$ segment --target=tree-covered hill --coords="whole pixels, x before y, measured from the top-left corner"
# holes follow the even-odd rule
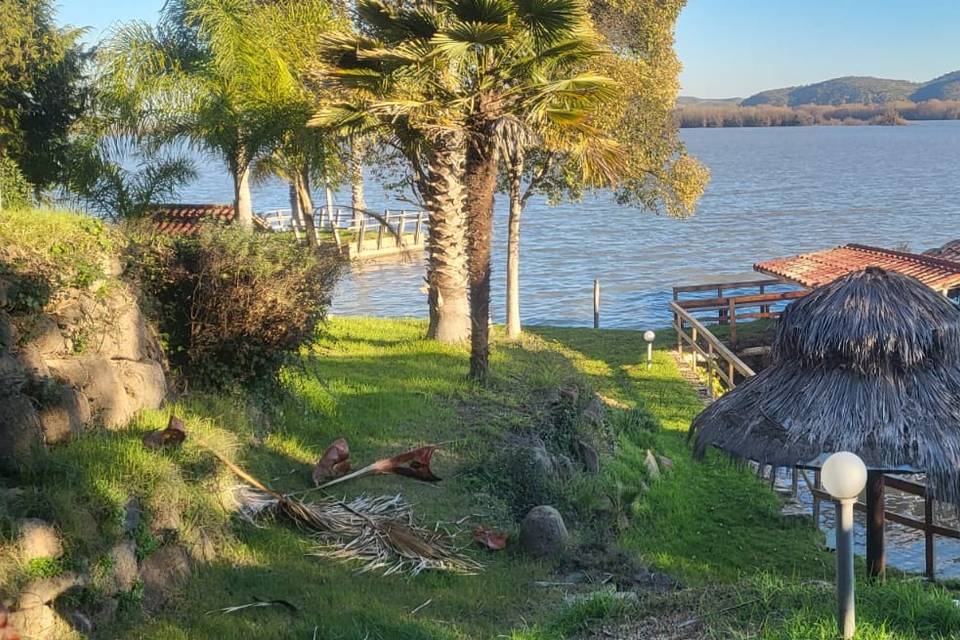
[[[934,79],[924,84],[916,91],[911,95],[909,99],[915,102],[920,102],[930,100],[960,100],[960,71],[955,71]]]
[[[740,106],[758,106],[762,105],[777,106],[866,104],[880,104],[899,101],[960,100],[960,71],[955,71],[926,82],[917,82],[861,76],[850,76],[831,79],[808,85],[767,90],[753,95],[741,101]]]

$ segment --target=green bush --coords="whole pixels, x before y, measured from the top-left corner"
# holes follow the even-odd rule
[[[21,172],[19,167],[12,159],[0,154],[0,209],[22,209],[31,206],[31,186]]]
[[[194,384],[217,387],[234,382],[244,383],[276,372],[284,354],[308,342],[325,314],[341,268],[341,257],[332,249],[316,252],[292,243],[289,238],[248,232],[240,229],[211,226],[192,236],[159,236],[143,225],[130,228],[129,268],[140,282],[147,311],[159,325],[171,365]]]

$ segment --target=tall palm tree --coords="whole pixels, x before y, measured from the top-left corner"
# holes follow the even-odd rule
[[[612,82],[588,69],[591,60],[601,54],[599,37],[592,28],[582,0],[448,0],[443,3],[398,8],[375,0],[362,0],[357,5],[369,35],[330,38],[331,61],[339,68],[330,75],[340,81],[367,87],[374,97],[366,106],[366,113],[376,113],[424,133],[432,133],[429,144],[442,144],[459,155],[458,145],[463,145],[463,184],[467,234],[468,276],[471,317],[471,377],[485,380],[489,366],[489,306],[494,192],[497,185],[501,122],[512,119],[535,126],[548,123],[555,127],[585,129],[596,106],[614,97]],[[458,133],[455,137],[437,135],[438,131]]]
[[[222,156],[234,182],[234,203],[239,224],[252,229],[252,206],[250,190],[250,165],[277,134],[277,106],[272,96],[289,89],[290,75],[277,72],[282,57],[278,51],[262,45],[250,21],[261,5],[253,0],[167,0],[157,27],[138,21],[120,26],[99,50],[102,86],[120,106],[134,135],[158,145],[182,139],[196,147]]]

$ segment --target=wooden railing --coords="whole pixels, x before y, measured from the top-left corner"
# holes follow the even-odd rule
[[[678,353],[682,359],[684,352],[684,345],[688,346],[697,365],[697,358],[703,358],[706,364],[707,374],[707,386],[712,398],[715,392],[714,380],[718,377],[730,390],[737,385],[737,373],[743,378],[752,377],[756,373],[734,353],[701,322],[677,301],[672,301],[669,306],[674,316],[674,328],[676,332]]]
[[[322,232],[327,231],[331,233],[336,244],[349,250],[350,254],[355,256],[367,252],[375,252],[389,248],[398,249],[423,247],[426,236],[427,213],[421,211],[385,210],[381,213],[368,210],[359,211],[345,206],[334,207],[328,211],[327,206],[320,206],[313,211],[314,232],[319,240]],[[303,221],[289,209],[277,209],[258,214],[273,231],[293,232],[296,241],[306,241],[306,230]]]

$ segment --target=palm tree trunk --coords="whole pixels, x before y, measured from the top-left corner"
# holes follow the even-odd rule
[[[318,243],[314,220],[312,199],[310,192],[309,176],[305,169],[296,173],[293,180],[297,190],[300,211],[301,211],[304,224],[304,230],[307,237],[308,246],[312,248],[318,248]]]
[[[430,322],[427,336],[446,343],[458,343],[467,340],[470,335],[470,320],[467,290],[466,220],[464,210],[464,194],[462,180],[464,157],[463,139],[460,135],[450,134],[436,141],[426,160],[425,167],[426,176],[419,187],[429,215],[427,249],[428,247],[427,281]]]
[[[520,223],[523,207],[521,188],[521,177],[523,173],[523,153],[517,153],[511,160],[509,171],[509,194],[510,204],[508,224],[508,232],[506,294],[506,309],[507,331],[508,338],[514,339],[519,337],[521,333],[521,326],[519,306],[520,227]]]
[[[363,174],[363,167],[364,141],[362,137],[357,136],[353,136],[350,141],[351,167],[351,205],[354,212],[354,224],[358,226],[360,217],[362,217],[362,212],[367,208],[365,197]]]
[[[250,168],[249,163],[241,159],[236,163],[236,168],[233,173],[234,183],[234,206],[236,214],[236,222],[243,228],[249,230],[253,230],[252,198],[249,180]]]
[[[493,209],[498,167],[496,148],[486,139],[467,145],[464,184],[466,188],[466,205],[468,240],[468,265],[471,319],[471,340],[470,377],[480,382],[485,382],[489,372],[489,332],[490,310],[491,254],[493,235]]]

